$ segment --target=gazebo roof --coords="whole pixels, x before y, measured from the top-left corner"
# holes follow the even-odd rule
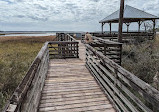
[[[159,17],[156,16],[143,11],[136,8],[132,7],[128,5],[126,5],[124,9],[124,15],[123,19],[124,18],[123,22],[127,23],[131,22],[135,22],[148,20],[159,19]],[[118,23],[119,19],[119,11],[121,10],[117,10],[117,11],[108,16],[99,22],[100,23]]]

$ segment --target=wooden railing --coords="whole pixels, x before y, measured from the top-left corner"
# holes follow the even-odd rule
[[[76,41],[52,41],[54,42],[49,42],[49,54],[51,59],[54,58],[52,59],[57,58],[61,59],[68,58],[79,58],[79,54],[78,49],[79,49],[78,42]]]
[[[117,63],[117,64],[121,65],[122,59],[122,44],[118,42],[115,42],[102,39],[98,38],[93,36],[94,42],[90,44],[90,45],[96,49],[97,50],[101,52],[110,59]]]
[[[106,40],[93,36],[92,35],[93,43],[92,41],[89,45],[93,47],[97,50],[101,52],[110,59],[117,63],[117,64],[121,65],[122,59],[122,43],[111,41]],[[81,42],[85,43],[84,42],[84,38],[83,40],[84,36],[81,40]]]
[[[79,52],[78,48],[79,50],[78,46],[79,48],[78,44],[79,42],[71,36],[69,34],[63,33],[56,33],[56,41],[50,42],[49,43],[49,50],[50,58],[60,58],[58,59],[63,58],[79,58],[79,54],[78,50]]]
[[[41,95],[41,93],[44,83],[46,75],[48,70],[49,62],[49,55],[48,42],[46,42],[40,51],[30,67],[30,68],[22,81],[16,89],[13,94],[6,106],[4,110],[4,112],[34,112],[37,110],[39,103]]]
[[[124,38],[122,38],[124,43],[135,41],[145,40],[149,39],[150,40],[154,39],[155,34],[150,32],[123,32],[122,37]],[[92,33],[94,32],[90,33],[94,36],[99,37],[103,39],[111,40],[114,41],[118,41],[118,33],[103,33],[105,34],[99,33]]]
[[[75,39],[70,35],[66,33],[56,33],[56,39],[54,40],[59,41],[76,41],[76,39]]]
[[[52,58],[78,58],[78,42],[75,42],[77,41],[71,38],[74,38],[66,34],[64,34],[64,37],[66,38],[62,38],[66,41],[58,41],[46,42],[40,51],[30,67],[27,73],[22,81],[18,86],[14,92],[12,96],[8,102],[5,107],[4,112],[37,112],[38,110],[39,103],[41,96],[41,94],[46,76],[48,69],[49,63],[49,59]]]
[[[102,88],[103,90],[112,102],[116,108],[119,112],[159,112],[159,92],[148,84],[141,80],[131,73],[126,70],[104,55],[102,52],[98,51],[89,45],[86,45],[86,66],[90,71],[96,79]]]

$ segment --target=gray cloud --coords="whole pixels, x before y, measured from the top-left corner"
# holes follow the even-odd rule
[[[48,8],[38,4],[34,4],[35,7],[41,10],[48,10]]]
[[[20,18],[24,18],[26,16],[22,15],[15,15],[14,17]]]
[[[59,28],[58,26],[62,26],[64,27],[60,29],[80,29],[82,30],[88,28],[88,30],[92,30],[92,29],[96,30],[100,30],[100,24],[97,22],[107,16],[113,12],[119,9],[120,1],[121,0],[1,0],[0,3],[1,4],[0,11],[0,16],[1,14],[0,20],[6,23],[14,23],[14,24],[18,24],[18,22],[22,24],[27,22],[29,24],[37,23],[42,26],[44,23],[44,21],[47,26],[54,26],[53,30],[54,29],[56,29],[55,26]],[[158,13],[159,7],[159,0],[152,0],[154,1],[146,0],[126,0],[125,4],[127,4],[145,11],[159,16],[159,11]],[[5,27],[6,30],[9,24],[7,24],[7,27]],[[46,29],[47,31],[47,27],[45,27]],[[77,28],[74,27],[77,26]],[[26,25],[25,23],[24,26]]]

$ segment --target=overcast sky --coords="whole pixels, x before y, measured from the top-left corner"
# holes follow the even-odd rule
[[[99,31],[101,28],[99,21],[113,12],[119,9],[120,4],[120,0],[0,0],[0,30],[11,31],[9,30],[16,31],[38,31],[36,30],[45,31],[47,30],[52,31]],[[124,3],[145,11],[153,14],[159,16],[159,0],[126,0]],[[115,26],[114,25],[113,30],[115,30]]]

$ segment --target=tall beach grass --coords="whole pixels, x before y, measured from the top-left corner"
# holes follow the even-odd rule
[[[156,76],[158,77],[158,85],[159,83],[159,77],[157,75],[159,75],[158,72],[159,74],[159,35],[156,35],[156,39],[154,40],[149,40],[142,43],[129,45],[123,45],[123,51],[122,66],[128,70],[129,71],[133,73],[138,77],[148,83],[155,87],[157,89],[158,87],[154,86],[157,84],[154,84],[154,77]]]
[[[26,37],[22,36],[24,37],[0,37],[0,77],[0,112],[7,100],[8,98],[9,100],[10,96],[13,92],[22,79],[25,75],[29,67],[36,56],[41,48],[45,41],[50,41],[54,39],[55,37],[55,36],[37,37]]]

